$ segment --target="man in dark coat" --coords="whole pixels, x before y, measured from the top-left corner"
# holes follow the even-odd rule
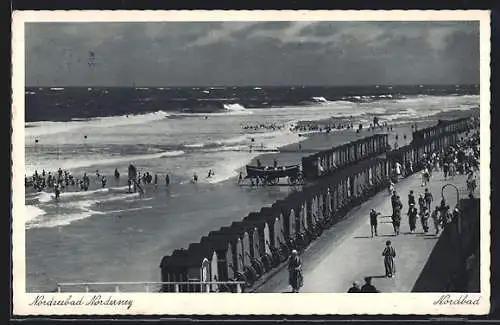
[[[363,293],[377,293],[379,292],[371,283],[372,278],[370,277],[365,277],[365,284],[362,286],[361,291]]]
[[[370,213],[370,217],[371,235],[373,237],[375,233],[375,236],[378,236],[377,229],[378,222],[377,218],[379,214],[380,216],[380,212],[377,212],[373,209],[371,209]]]
[[[396,198],[393,204],[393,214],[392,218],[395,235],[399,235],[400,224],[401,220],[401,211],[403,207],[403,206],[399,197],[396,194]]]
[[[415,231],[416,227],[416,223],[418,212],[413,202],[411,205],[410,203],[410,207],[407,214],[409,218],[409,220],[410,232],[412,233]]]
[[[350,287],[348,291],[346,292],[351,293],[360,293],[361,291],[359,287],[359,285],[357,281],[354,281],[351,288]]]

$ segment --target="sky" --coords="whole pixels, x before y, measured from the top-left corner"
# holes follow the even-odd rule
[[[454,84],[479,84],[479,21],[419,22],[309,22],[305,21],[239,22],[91,22],[69,23],[27,23],[25,31],[26,69],[26,86],[167,86],[321,85],[330,86],[353,85]]]

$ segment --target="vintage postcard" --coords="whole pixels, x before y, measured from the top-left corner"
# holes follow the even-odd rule
[[[488,314],[490,305],[490,223],[490,25],[487,11],[20,11],[13,13],[13,221],[13,303],[15,315],[77,315],[370,314]]]

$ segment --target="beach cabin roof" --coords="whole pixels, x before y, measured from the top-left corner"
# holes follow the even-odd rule
[[[230,226],[228,227],[223,227],[221,228],[221,232],[231,234],[235,234],[239,236],[242,236],[246,230],[238,227],[234,227]]]
[[[246,232],[253,231],[254,229],[259,227],[259,225],[263,225],[265,221],[261,220],[256,220],[252,221],[248,220],[242,220],[244,221],[234,222],[233,222],[231,226],[236,228],[239,227]]]
[[[162,261],[161,267],[165,269],[174,269],[185,267],[186,263],[185,262],[189,257],[189,253],[187,250],[183,249],[179,249],[174,251],[172,255],[165,258]]]
[[[264,228],[266,223],[268,223],[274,221],[275,217],[275,216],[268,215],[260,213],[252,213],[243,219],[243,221],[250,222],[252,222],[255,226],[256,227],[260,229]]]
[[[261,214],[267,217],[274,217],[278,216],[281,212],[277,207],[273,205],[272,207],[265,207],[261,208],[260,213]]]
[[[189,252],[189,257],[185,263],[189,266],[195,266],[200,265],[201,267],[201,264],[204,258],[208,259],[206,260],[211,260],[214,252],[216,250],[212,248],[212,247],[198,243],[191,243],[188,250]]]
[[[209,237],[213,238],[222,237],[225,239],[226,243],[232,241],[236,240],[241,237],[240,236],[238,233],[235,233],[227,230],[221,231],[223,230],[220,230],[216,231],[212,231],[209,233]]]
[[[209,245],[216,250],[226,250],[228,242],[230,241],[227,236],[217,235],[214,235],[210,236],[205,236],[201,238],[200,243],[203,245]]]

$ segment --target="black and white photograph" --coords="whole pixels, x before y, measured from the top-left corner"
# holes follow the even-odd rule
[[[366,12],[367,18],[353,13],[329,12],[294,15],[293,11],[269,13],[249,12],[188,12],[134,15],[130,13],[68,12],[14,14],[14,120],[13,196],[14,288],[18,312],[31,314],[128,313],[211,313],[211,302],[225,313],[244,311],[270,313],[453,313],[484,314],[489,310],[489,136],[489,13],[478,11],[416,13]]]

